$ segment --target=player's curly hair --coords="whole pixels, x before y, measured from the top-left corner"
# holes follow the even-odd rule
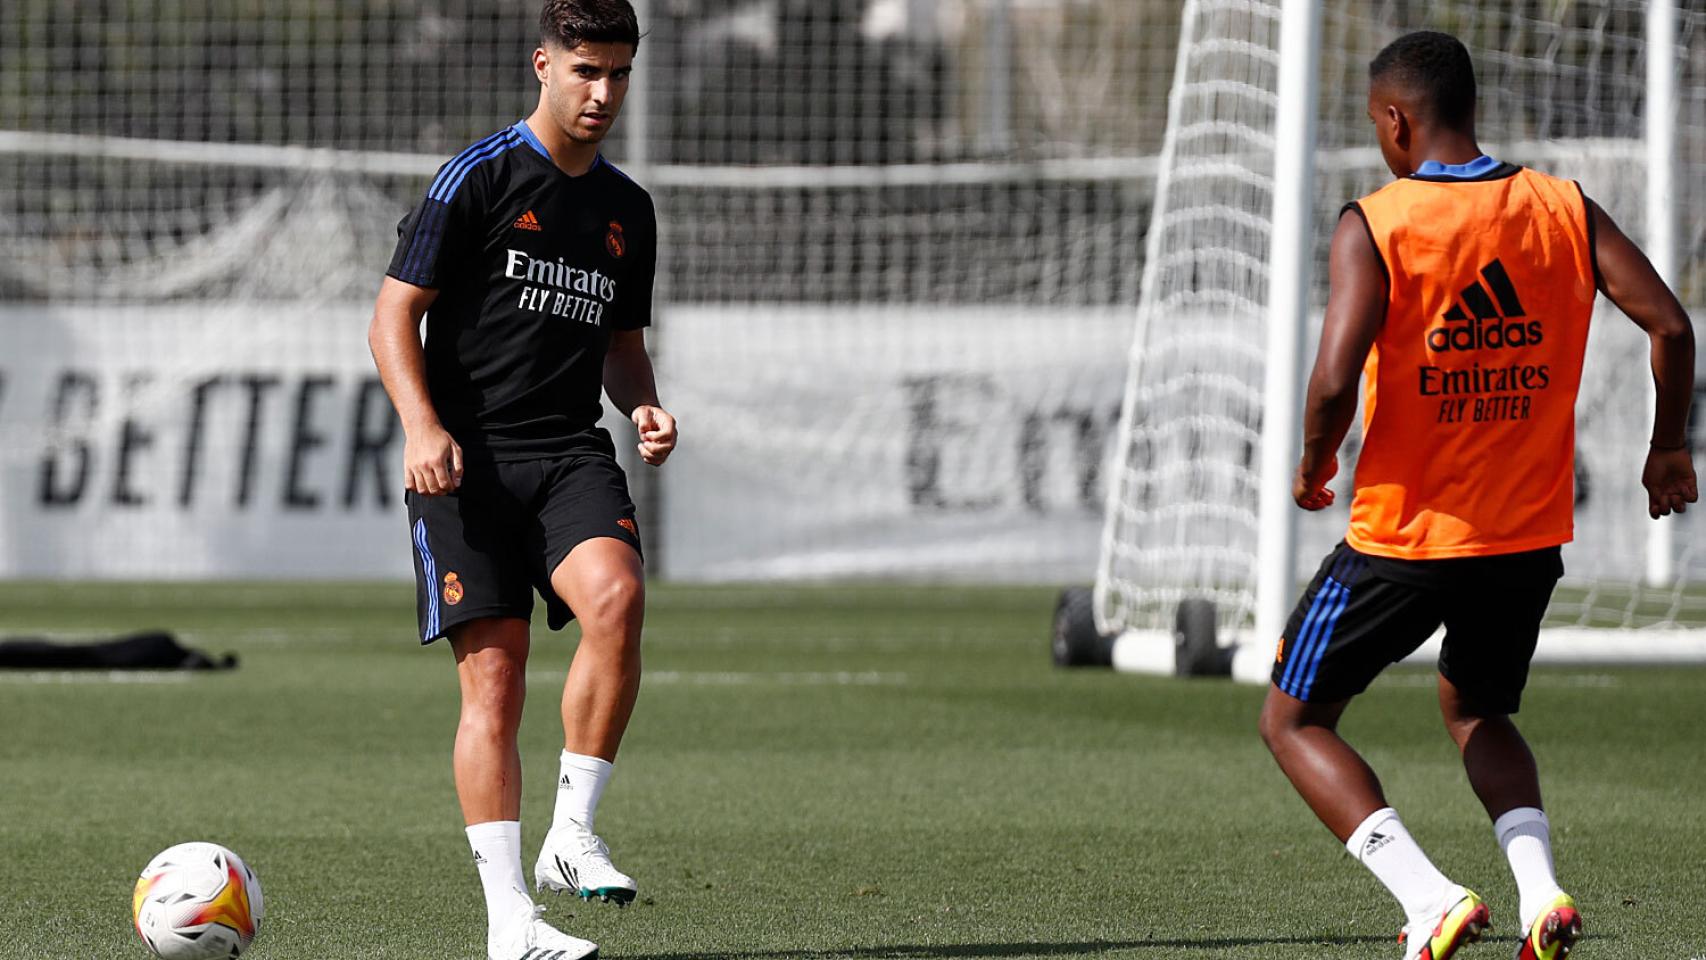
[[[626,43],[637,49],[641,37],[635,11],[629,0],[544,0],[539,19],[541,45],[571,50],[583,43]]]
[[[1457,38],[1445,33],[1433,31],[1420,31],[1403,35],[1381,50],[1369,64],[1370,85],[1382,82],[1395,83],[1420,96],[1431,120],[1447,128],[1465,130],[1473,125],[1477,92],[1473,65],[1467,49]]]

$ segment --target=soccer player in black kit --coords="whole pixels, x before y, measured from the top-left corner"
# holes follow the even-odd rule
[[[422,201],[401,223],[399,241],[376,303],[369,340],[382,379],[405,427],[405,468],[422,644],[447,637],[458,668],[462,706],[453,755],[455,783],[487,904],[490,960],[567,960],[597,956],[596,944],[564,934],[539,918],[522,869],[519,822],[521,770],[516,738],[522,708],[534,590],[544,598],[553,630],[578,617],[582,633],[561,699],[564,739],[553,824],[535,865],[535,886],[623,904],[635,897],[635,882],[613,866],[593,818],[638,692],[644,584],[636,517],[610,436],[598,427],[601,387],[637,428],[641,459],[660,465],[676,445],[676,422],[660,407],[642,331],[649,321],[657,235],[649,194],[599,156],[599,145],[620,112],[640,37],[629,0],[547,0],[540,16],[541,42],[531,59],[542,90],[532,115],[470,146],[441,168]]]

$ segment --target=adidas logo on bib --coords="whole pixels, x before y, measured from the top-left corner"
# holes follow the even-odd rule
[[[1480,271],[1485,284],[1479,279],[1461,291],[1459,303],[1454,303],[1444,315],[1445,325],[1434,327],[1426,332],[1426,344],[1434,352],[1464,351],[1521,347],[1540,343],[1543,337],[1542,324],[1537,320],[1519,321],[1526,314],[1511,279],[1499,259],[1495,259]]]

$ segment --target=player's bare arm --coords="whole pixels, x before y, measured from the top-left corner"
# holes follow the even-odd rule
[[[424,352],[420,338],[420,321],[437,296],[437,291],[385,277],[379,293],[369,331],[369,345],[384,386],[405,428],[405,485],[408,490],[425,495],[443,495],[459,487],[463,472],[463,451],[440,422],[427,387]]]
[[[638,450],[643,461],[654,466],[662,464],[674,449],[678,437],[675,418],[664,410],[658,400],[653,368],[645,346],[643,330],[616,330],[612,333],[603,368],[605,387],[610,399],[636,426],[639,436]]]
[[[1306,510],[1319,510],[1334,503],[1334,492],[1325,486],[1337,472],[1337,452],[1356,414],[1358,385],[1364,363],[1384,319],[1387,289],[1384,269],[1360,214],[1348,209],[1341,217],[1331,244],[1329,268],[1330,291],[1319,349],[1308,385],[1303,418],[1303,452],[1294,480],[1294,500]]]
[[[1651,366],[1658,394],[1651,443],[1641,479],[1649,495],[1649,514],[1654,518],[1683,510],[1698,499],[1697,480],[1688,443],[1687,417],[1693,393],[1695,358],[1693,329],[1687,313],[1642,252],[1598,205],[1589,201],[1589,214],[1593,219],[1596,261],[1602,292],[1649,336],[1651,343]]]

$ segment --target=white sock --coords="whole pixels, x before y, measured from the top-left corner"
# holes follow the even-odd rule
[[[1393,809],[1387,806],[1370,814],[1356,829],[1346,843],[1346,849],[1374,874],[1398,900],[1410,921],[1414,922],[1429,918],[1449,904],[1442,903],[1458,888],[1435,867],[1408,832]]]
[[[488,913],[488,950],[492,948],[505,928],[515,920],[523,907],[531,908],[533,899],[527,894],[521,859],[521,837],[519,821],[496,821],[467,826],[466,831],[484,891]]]
[[[1519,889],[1522,930],[1526,931],[1543,908],[1562,891],[1556,881],[1549,837],[1549,819],[1542,810],[1532,807],[1521,807],[1506,812],[1495,821],[1493,830],[1497,839],[1508,860]]]
[[[593,830],[596,809],[612,772],[612,763],[599,758],[572,753],[565,749],[562,753],[553,820],[553,827],[563,826],[569,820],[577,821],[589,831]]]

